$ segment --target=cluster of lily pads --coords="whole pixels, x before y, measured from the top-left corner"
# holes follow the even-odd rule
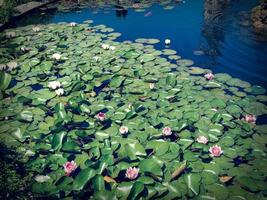
[[[150,0],[151,1],[146,0],[134,1],[129,0],[117,1],[118,0],[105,1],[99,0],[95,1],[81,0],[79,1],[63,1],[59,2],[57,7],[59,11],[61,11],[65,12],[74,9],[89,8],[87,7],[94,8],[100,8],[100,9],[112,6],[120,6],[126,9],[132,8],[133,9],[137,12],[144,12],[149,8],[155,3],[156,3],[163,7],[163,9],[168,10],[174,9],[176,5],[177,5],[183,2],[182,0],[166,0],[162,1]]]
[[[103,25],[92,26],[92,21],[87,20],[83,24],[65,23],[21,27],[7,30],[1,33],[0,84],[0,140],[9,148],[16,149],[17,153],[23,156],[26,171],[33,174],[31,189],[34,197],[110,199],[213,199],[225,200],[263,199],[267,195],[266,178],[267,172],[266,167],[267,163],[266,154],[267,128],[266,124],[260,124],[258,120],[267,113],[265,89],[222,73],[214,74],[209,70],[193,66],[193,61],[182,58],[172,49],[156,50],[152,44],[163,42],[155,39],[137,39],[136,42],[126,41],[121,43],[116,41],[120,34]]]

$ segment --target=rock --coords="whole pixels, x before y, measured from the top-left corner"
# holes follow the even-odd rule
[[[264,24],[260,21],[255,21],[253,24],[256,29],[263,29],[264,28]]]
[[[256,6],[256,7],[252,9],[251,18],[253,22],[253,26],[255,27],[256,31],[260,31],[263,32],[267,34],[267,0],[262,0],[259,6]]]

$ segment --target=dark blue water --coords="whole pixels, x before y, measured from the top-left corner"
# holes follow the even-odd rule
[[[119,40],[134,40],[138,38],[157,38],[161,40],[161,44],[157,44],[156,48],[160,49],[165,48],[163,41],[167,38],[171,39],[172,43],[170,48],[175,49],[179,55],[185,58],[194,60],[196,66],[209,68],[214,72],[222,72],[247,81],[253,84],[257,84],[267,88],[267,61],[266,57],[267,53],[267,38],[255,32],[251,26],[243,26],[239,24],[250,16],[241,13],[244,11],[249,11],[257,4],[258,0],[232,0],[231,2],[215,0],[211,1],[206,0],[189,0],[178,5],[172,10],[164,10],[162,6],[155,4],[151,7],[147,9],[145,13],[135,12],[132,8],[122,12],[116,11],[114,7],[104,9],[94,10],[86,8],[79,11],[63,12],[56,12],[48,16],[40,16],[36,18],[34,22],[26,16],[19,24],[32,23],[71,22],[82,22],[89,19],[93,19],[95,24],[105,24],[106,26],[114,28],[116,32],[121,32],[122,36]],[[194,50],[200,50],[204,52],[204,55],[194,55]],[[148,12],[152,12],[150,16],[144,16]]]

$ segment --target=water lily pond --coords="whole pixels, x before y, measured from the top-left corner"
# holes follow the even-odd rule
[[[51,23],[40,25],[29,25],[5,30],[0,33],[0,107],[0,136],[3,166],[1,170],[1,184],[18,185],[18,190],[8,193],[8,197],[15,200],[17,195],[22,194],[29,199],[95,199],[99,200],[124,199],[130,200],[137,199],[178,199],[237,200],[266,199],[267,192],[266,179],[267,171],[266,144],[267,140],[266,107],[267,98],[265,88],[240,79],[225,73],[215,73],[209,69],[201,68],[194,65],[194,61],[179,56],[176,51],[167,46],[163,49],[156,49],[155,45],[166,42],[155,38],[137,38],[133,41],[120,41],[121,34],[112,28],[87,20],[82,23]]]

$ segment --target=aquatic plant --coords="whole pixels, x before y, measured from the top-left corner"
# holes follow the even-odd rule
[[[45,175],[39,175],[35,176],[34,180],[40,183],[43,183],[49,181],[51,178],[47,175],[43,176]]]
[[[211,147],[210,147],[209,151],[211,156],[213,157],[217,157],[222,156],[220,155],[224,153],[223,152],[220,146],[216,145],[215,145]]]
[[[69,25],[72,27],[76,26],[78,24],[75,22],[71,22]]]
[[[137,178],[138,177],[139,169],[140,168],[132,167],[134,168],[130,167],[126,170],[126,172],[125,176],[129,179],[133,180]]]
[[[97,0],[99,1],[78,0],[80,1],[60,1],[57,6],[58,10],[61,11],[65,12],[69,10],[74,10],[81,9],[87,7],[89,7],[96,10],[97,13],[97,9],[105,8],[110,7],[115,7],[116,10],[123,10],[131,8],[135,10],[137,12],[144,12],[155,3],[159,3],[165,10],[169,10],[173,9],[177,5],[181,3],[182,3],[182,1],[172,0],[165,0],[158,2],[160,1],[152,0],[141,0],[137,2],[138,3],[129,0],[119,1],[115,0],[105,1]],[[152,13],[148,11],[149,15]]]
[[[48,87],[54,90],[61,87],[61,83],[58,81],[52,81],[48,83]]]
[[[36,26],[31,29],[35,32],[39,32],[40,31],[40,27]]]
[[[255,124],[257,119],[255,115],[248,115],[248,113],[245,117],[245,120],[246,122]]]
[[[105,50],[106,50],[110,49],[110,45],[106,44],[102,44],[101,47]]]
[[[165,45],[167,45],[167,46],[171,44],[171,40],[169,39],[165,39]]]
[[[96,117],[99,121],[104,121],[106,117],[105,113],[101,112],[99,112]]]
[[[61,54],[57,53],[56,53],[52,55],[52,58],[56,60],[60,60],[62,56]]]
[[[197,139],[198,144],[199,143],[206,144],[208,143],[208,139],[204,136],[198,136]]]
[[[77,168],[78,167],[76,163],[72,160],[70,163],[69,161],[67,162],[63,165],[65,173],[66,173],[66,176],[70,176],[70,174],[74,172]]]
[[[128,127],[124,126],[122,126],[122,128],[121,126],[119,130],[122,135],[123,133],[123,135],[128,133]]]
[[[92,21],[88,21],[71,27],[67,23],[40,25],[40,32],[34,32],[31,26],[8,30],[0,34],[1,41],[0,76],[0,138],[8,148],[14,149],[18,155],[22,156],[26,172],[31,178],[31,189],[33,197],[56,198],[132,199],[191,199],[195,198],[206,199],[263,199],[267,191],[265,182],[266,178],[266,126],[261,119],[267,113],[265,89],[222,73],[215,74],[212,80],[208,81],[204,76],[212,71],[194,66],[194,61],[183,59],[172,49],[156,50],[153,45],[159,40],[141,38],[133,42],[117,42],[116,40],[121,34],[103,25],[92,26]],[[18,66],[6,71],[9,62],[16,62]],[[257,116],[257,121],[245,120],[246,116]],[[101,48],[103,44],[114,46],[114,50]],[[7,37],[6,32],[15,32],[14,37]],[[28,50],[22,51],[25,46]]]
[[[210,80],[214,79],[215,76],[211,73],[208,73],[203,76],[208,80]]]
[[[164,127],[162,131],[162,132],[164,136],[168,136],[172,134],[172,131],[170,127]]]

